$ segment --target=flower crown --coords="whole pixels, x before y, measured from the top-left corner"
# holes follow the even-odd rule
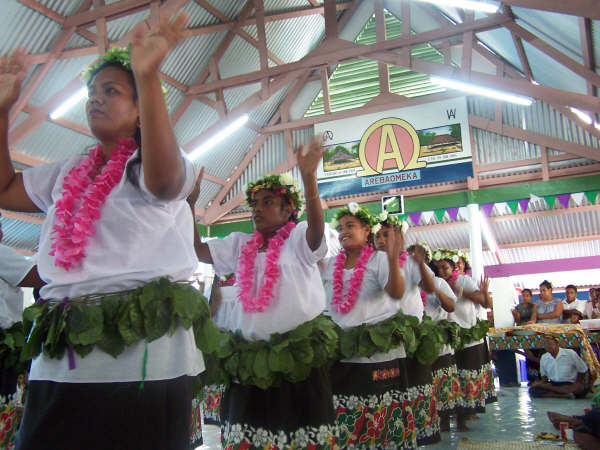
[[[443,248],[437,248],[433,253],[433,260],[438,261],[446,259],[454,262],[458,264],[459,258],[458,250],[447,249]]]
[[[103,55],[99,56],[96,62],[83,71],[82,78],[86,85],[90,82],[91,79],[100,69],[109,64],[113,64],[121,66],[127,71],[132,72],[131,64],[130,45],[126,48],[121,48],[115,47],[111,48]],[[161,81],[161,89],[166,102],[168,92],[162,80]]]
[[[409,251],[413,250],[415,246],[419,246],[423,248],[425,251],[426,256],[426,260],[428,263],[433,259],[433,255],[431,250],[427,243],[423,241],[417,241],[406,249]]]
[[[470,266],[470,262],[467,253],[466,253],[459,249],[457,252],[458,256],[463,258],[466,264]]]
[[[330,223],[330,226],[335,229],[337,229],[340,220],[343,216],[348,215],[352,215],[356,217],[364,223],[371,227],[371,233],[376,234],[380,227],[376,229],[376,220],[369,212],[366,208],[362,207],[357,203],[351,201],[347,206],[342,208],[338,210],[334,218]]]
[[[250,206],[255,194],[259,191],[264,189],[273,191],[275,194],[284,196],[292,206],[294,211],[293,212],[294,217],[297,217],[301,210],[303,205],[302,194],[292,175],[288,173],[282,174],[271,174],[257,180],[248,184],[246,188],[246,203]]]
[[[383,211],[376,216],[375,217],[377,224],[375,227],[378,229],[374,232],[376,233],[380,230],[382,226],[390,226],[396,228],[400,228],[402,231],[402,233],[406,233],[409,227],[408,221],[402,221],[397,216],[391,215],[386,211]]]

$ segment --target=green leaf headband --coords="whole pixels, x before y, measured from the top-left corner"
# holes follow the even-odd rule
[[[294,217],[297,217],[303,206],[302,194],[293,177],[288,173],[283,174],[271,174],[257,180],[248,184],[246,188],[246,203],[250,206],[255,194],[259,191],[264,189],[273,191],[276,195],[281,195],[288,199],[294,210]]]
[[[127,71],[132,72],[131,65],[130,45],[126,48],[122,48],[114,47],[109,49],[106,54],[99,56],[96,62],[83,71],[82,76],[83,81],[88,85],[93,76],[104,67],[110,64],[118,65]],[[168,91],[165,87],[164,83],[161,79],[161,88],[166,103]]]
[[[91,65],[83,72],[82,77],[86,85],[90,81],[94,74],[107,64],[115,64],[121,66],[128,71],[132,71],[131,66],[131,60],[129,47],[127,48],[122,48],[114,47],[109,49],[105,55],[100,55],[95,63]]]
[[[376,221],[374,217],[370,214],[366,208],[362,207],[356,202],[350,202],[347,206],[340,209],[336,214],[334,218],[330,223],[330,226],[336,230],[339,224],[339,220],[344,216],[349,215],[355,216],[364,223],[371,227],[371,233],[376,234],[378,230],[376,227]]]

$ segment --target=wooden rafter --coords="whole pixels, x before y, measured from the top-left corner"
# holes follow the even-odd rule
[[[324,65],[335,65],[342,61],[364,57],[369,57],[374,52],[382,52],[396,50],[437,40],[448,38],[471,30],[481,32],[500,27],[511,19],[503,15],[497,14],[465,24],[462,24],[412,35],[407,38],[402,37],[366,45],[353,44],[346,41],[345,48],[338,49],[334,52],[315,52],[299,61],[269,68],[267,72],[257,71],[227,78],[217,82],[206,83],[189,90],[193,93],[200,93],[211,92],[217,89],[250,84],[258,81],[266,75],[272,77],[286,73],[290,73],[317,68]]]
[[[513,34],[524,40],[536,48],[578,75],[596,86],[600,86],[600,76],[596,72],[561,52],[540,38],[514,22],[509,22],[503,25]]]
[[[579,17],[578,19],[580,32],[580,39],[582,50],[584,65],[588,70],[594,70],[595,65],[592,38],[592,26],[590,18]],[[586,80],[587,90],[588,95],[595,96],[598,91],[598,88],[592,84],[590,80]]]
[[[592,160],[596,161],[600,161],[600,151],[599,149],[561,140],[553,137],[540,134],[518,128],[508,126],[503,124],[500,130],[495,129],[495,125],[489,126],[492,121],[471,114],[469,117],[470,124],[474,127],[488,131],[496,132],[501,135],[530,142],[538,145]]]

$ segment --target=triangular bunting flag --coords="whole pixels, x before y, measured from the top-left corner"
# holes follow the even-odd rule
[[[442,222],[446,211],[445,209],[436,209],[434,212],[435,216],[438,221],[438,222]]]
[[[405,214],[401,215],[397,216],[397,217],[399,220],[404,222],[405,221],[408,219],[408,214]]]
[[[452,208],[448,208],[446,211],[451,219],[454,221],[457,221],[458,217],[459,208],[458,207],[454,207]]]
[[[506,202],[512,213],[512,214],[516,214],[519,205],[519,201],[517,200],[512,200]]]
[[[595,204],[596,199],[598,192],[599,191],[586,191],[585,194],[585,196],[591,204]]]
[[[415,212],[413,213],[409,213],[408,215],[413,224],[413,226],[417,226],[419,223],[422,213],[420,212]]]
[[[481,208],[486,216],[487,217],[489,217],[494,207],[494,203],[489,203],[481,205]]]
[[[424,223],[428,224],[430,222],[434,215],[434,211],[423,211],[422,214],[422,218]]]
[[[583,202],[583,200],[585,196],[583,192],[579,192],[577,193],[572,193],[571,196],[576,206],[581,206]]]
[[[469,216],[467,207],[460,207],[459,209],[459,213],[461,217],[465,220],[468,220],[468,216]]]
[[[548,206],[548,209],[553,209],[556,200],[556,196],[554,195],[550,195],[548,196],[544,196],[544,200],[545,200]]]
[[[562,206],[566,209],[568,208],[568,206],[571,195],[570,193],[565,193],[567,194],[563,194],[557,195],[557,198]]]
[[[527,210],[529,202],[529,199],[522,199],[518,201],[518,202],[522,212],[525,213]]]

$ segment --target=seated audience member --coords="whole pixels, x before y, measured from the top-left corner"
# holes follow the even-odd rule
[[[532,383],[529,392],[532,397],[550,397],[567,398],[584,397],[589,388],[588,384],[589,378],[587,375],[588,369],[587,365],[574,350],[568,349],[560,348],[558,342],[555,337],[548,335],[544,339],[544,347],[546,352],[542,357],[540,361],[540,373],[542,378]]]
[[[586,305],[585,315],[587,319],[596,319],[600,318],[600,288],[589,288],[589,300]]]
[[[539,300],[537,304],[537,323],[556,324],[561,323],[563,310],[563,304],[561,300],[553,297],[552,292],[552,285],[549,281],[545,280],[540,284],[540,289]]]
[[[569,416],[549,411],[547,414],[554,427],[558,430],[561,422],[565,422],[569,424],[569,428],[574,429],[574,439],[576,444],[581,448],[585,450],[594,450],[600,448],[600,407],[594,407],[582,416]]]
[[[533,324],[536,323],[537,317],[537,305],[531,302],[532,298],[532,293],[530,289],[523,289],[522,294],[522,302],[513,309],[511,311],[514,319],[517,325]]]
[[[577,299],[577,287],[571,284],[566,287],[566,298],[563,302],[563,323],[579,323],[579,319],[580,320],[585,318],[585,312],[587,301],[583,300]]]

